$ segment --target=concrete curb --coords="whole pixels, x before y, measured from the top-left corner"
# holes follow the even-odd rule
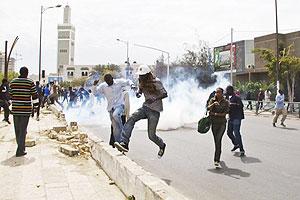
[[[273,118],[275,116],[270,113],[261,113],[257,115],[256,113],[252,112],[245,112],[245,115],[251,116],[264,117],[269,117]],[[298,116],[290,115],[288,114],[286,119],[293,120],[300,120],[300,118]]]
[[[173,188],[169,186],[163,181],[157,177],[146,171],[140,166],[118,151],[112,148],[106,143],[98,137],[92,134],[88,133],[90,145],[91,145],[91,153],[92,157],[101,167],[106,173],[116,184],[122,191],[126,196],[134,196],[136,200],[189,200],[188,198],[179,193]],[[60,112],[56,107],[51,105],[50,108],[53,113],[58,116]]]

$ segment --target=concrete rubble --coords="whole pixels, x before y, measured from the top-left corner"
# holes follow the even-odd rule
[[[90,152],[91,146],[87,143],[89,142],[87,134],[78,130],[78,126],[76,122],[71,122],[69,126],[58,126],[54,127],[51,129],[44,130],[39,133],[42,135],[46,135],[51,139],[56,140],[61,144],[59,147],[59,151],[63,153],[72,157],[72,156],[76,156],[78,155],[87,158],[91,155]]]

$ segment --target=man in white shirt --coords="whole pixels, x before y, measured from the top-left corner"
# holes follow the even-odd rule
[[[108,105],[107,106],[107,110],[109,113],[112,124],[115,141],[120,141],[120,137],[122,129],[123,129],[123,125],[121,117],[123,115],[125,106],[124,96],[123,91],[124,87],[133,85],[132,81],[123,79],[113,79],[112,75],[107,73],[104,77],[104,82],[100,84],[100,85],[96,87],[97,83],[98,85],[98,81],[94,81],[93,93],[95,94],[100,93],[104,95],[106,97]]]
[[[276,127],[276,125],[279,115],[283,115],[281,120],[281,124],[280,125],[284,127],[286,127],[286,124],[285,126],[284,122],[287,116],[287,110],[285,109],[284,98],[285,100],[284,94],[282,90],[279,90],[277,96],[276,94],[275,103],[276,103],[275,106],[275,115],[273,119],[273,127]]]

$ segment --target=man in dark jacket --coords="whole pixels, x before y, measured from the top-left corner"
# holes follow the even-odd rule
[[[245,151],[243,146],[241,134],[240,135],[241,120],[244,119],[244,113],[243,108],[244,106],[241,100],[241,98],[235,95],[233,86],[229,85],[231,86],[227,86],[226,90],[226,94],[230,95],[229,96],[230,109],[229,110],[229,116],[227,132],[228,137],[230,138],[234,146],[232,150],[230,151],[234,151],[239,148],[240,150],[240,155],[243,156],[245,155]]]
[[[0,108],[1,106],[4,110],[4,117],[3,121],[5,121],[9,124],[10,124],[9,117],[10,110],[9,109],[9,104],[8,87],[8,83],[7,79],[3,79],[2,82],[1,86],[0,87]]]

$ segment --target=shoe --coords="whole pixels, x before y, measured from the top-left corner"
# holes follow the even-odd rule
[[[286,125],[282,122],[280,125],[284,127],[286,127]]]
[[[35,119],[38,121],[41,119],[38,117]]]
[[[115,142],[114,145],[120,152],[128,152],[129,151],[128,144],[123,143],[125,142],[122,142],[118,143],[120,142]]]
[[[160,148],[159,152],[158,153],[158,158],[160,159],[164,154],[166,146],[165,142],[163,148]]]
[[[234,147],[230,150],[233,152],[239,148],[239,145],[234,145]]]
[[[220,162],[219,161],[215,161],[214,164],[214,165],[216,169],[220,169],[221,167]]]
[[[245,155],[245,151],[243,150],[241,151],[240,152],[240,157],[244,157]]]
[[[277,124],[273,123],[273,127],[276,127],[276,125]]]
[[[21,157],[26,155],[28,153],[26,152],[22,152],[20,153],[16,153],[16,157]]]
[[[2,120],[6,122],[9,124],[11,124],[11,122],[7,119]]]

